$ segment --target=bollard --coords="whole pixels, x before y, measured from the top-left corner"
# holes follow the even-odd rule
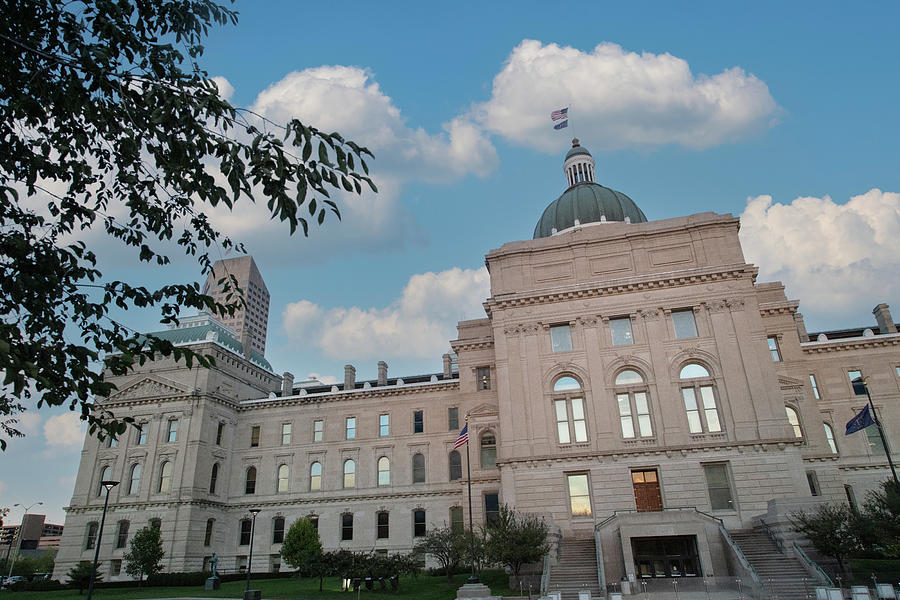
[[[679,600],[678,589],[677,580],[673,579],[674,595],[675,600]]]
[[[743,600],[742,589],[742,581],[740,578],[736,578],[737,587],[738,587],[739,600]]]

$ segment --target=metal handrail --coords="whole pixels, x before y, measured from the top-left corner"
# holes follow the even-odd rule
[[[551,562],[550,559],[550,550],[544,555],[543,563],[543,567],[541,579],[541,595],[544,596],[547,594],[549,585],[550,567]]]
[[[764,519],[760,517],[759,520],[768,536],[775,544],[777,548],[780,553],[785,554],[785,550],[783,541],[775,535],[772,528]]]
[[[720,523],[720,531],[721,533],[732,550],[736,555],[744,568],[745,568],[750,572],[751,577],[758,586],[758,589],[763,589],[763,585],[761,577],[753,565],[748,560],[739,546],[733,539],[723,524]]]
[[[826,583],[828,587],[834,587],[834,583],[828,574],[823,570],[819,564],[812,560],[802,548],[795,541],[793,544],[793,548],[795,552],[808,566],[813,568],[818,574],[821,579]]]
[[[641,511],[634,509],[630,509],[616,510],[608,517],[595,525],[595,530],[598,530],[621,515],[626,514],[653,513],[675,511],[692,511],[717,522],[721,525],[724,525],[724,521],[720,518],[702,511],[693,506],[686,506],[682,507],[666,507],[659,510],[649,511]]]

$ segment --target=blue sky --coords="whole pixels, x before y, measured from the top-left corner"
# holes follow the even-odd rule
[[[543,3],[341,3],[340,13],[326,3],[239,2],[240,24],[212,31],[203,64],[236,106],[250,106],[281,122],[292,116],[326,129],[336,129],[374,150],[373,173],[382,193],[342,199],[343,221],[331,220],[305,240],[268,221],[263,206],[241,208],[236,215],[213,214],[220,226],[248,243],[272,295],[267,356],[278,372],[341,378],[344,364],[355,363],[360,377],[374,377],[377,360],[384,359],[396,375],[437,371],[458,319],[483,317],[480,304],[488,294],[482,256],[505,242],[529,238],[542,209],[564,190],[561,159],[574,133],[594,153],[599,183],[629,194],[651,220],[707,211],[741,215],[746,258],[760,266],[760,280],[783,280],[813,330],[873,324],[870,310],[879,302],[892,303],[900,317],[900,147],[898,7],[896,3],[779,2],[729,3],[584,3],[563,9]],[[43,500],[49,519],[60,523],[71,493],[83,436],[76,419],[62,410],[42,410],[25,416],[26,440],[14,440],[0,460],[0,507]],[[137,277],[149,284],[202,279],[197,267],[182,259],[166,270],[136,265],[103,243],[99,246],[109,278]],[[548,113],[568,104],[572,127],[554,133]],[[121,318],[140,330],[155,330],[155,314],[131,312]]]

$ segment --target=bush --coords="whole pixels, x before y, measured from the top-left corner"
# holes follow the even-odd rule
[[[73,586],[63,584],[56,580],[43,580],[39,581],[23,582],[10,587],[13,591],[35,591],[39,592],[48,591],[54,591],[66,589],[73,589]]]
[[[201,572],[174,572],[172,573],[157,573],[152,575],[147,578],[147,584],[150,586],[174,587],[187,586],[203,586],[210,574]]]
[[[900,560],[894,559],[884,559],[850,558],[850,565],[853,575],[853,581],[862,585],[872,585],[871,575],[874,573],[880,583],[893,583],[900,580]]]

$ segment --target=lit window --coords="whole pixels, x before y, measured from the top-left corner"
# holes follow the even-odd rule
[[[558,325],[550,327],[552,352],[563,352],[572,350],[571,330],[570,325],[567,324],[563,325]]]
[[[341,515],[341,541],[348,541],[353,539],[353,514],[347,513]]]
[[[321,442],[323,439],[324,421],[320,420],[316,420],[314,423],[313,442]]]
[[[249,467],[246,472],[245,485],[245,494],[255,494],[256,482],[256,467]]]
[[[620,423],[623,437],[627,439],[637,437],[651,437],[653,433],[649,409],[648,394],[643,377],[634,370],[624,370],[617,375],[615,382],[617,386],[621,386],[617,391],[616,395],[620,418]]]
[[[457,407],[448,407],[448,431],[454,431],[459,429],[459,412]]]
[[[250,447],[258,447],[260,443],[260,426],[252,426],[251,430],[251,434]]]
[[[480,390],[490,390],[491,386],[490,367],[479,367],[476,369],[477,389]]]
[[[554,393],[564,392],[561,396],[554,399],[554,409],[557,423],[558,441],[562,444],[569,444],[574,438],[574,442],[587,442],[586,422],[583,399],[580,385],[574,378],[566,376],[558,379],[554,384]]]
[[[118,522],[118,527],[115,547],[118,549],[124,548],[126,547],[129,529],[129,521],[123,520]]]
[[[322,489],[322,465],[318,462],[313,462],[310,467],[310,491],[317,491]]]
[[[449,472],[451,481],[457,480],[462,478],[461,454],[455,450],[450,452],[449,459]]]
[[[177,442],[178,420],[176,419],[172,419],[168,421],[167,432],[167,442]]]
[[[734,506],[729,480],[727,466],[726,464],[712,464],[710,465],[704,465],[704,469],[712,510],[732,510]]]
[[[207,521],[205,533],[204,538],[204,546],[211,546],[212,537],[213,533],[214,519],[208,519]]]
[[[797,412],[793,408],[786,406],[785,408],[788,420],[793,429],[793,433],[795,438],[802,438],[803,434],[799,419]]]
[[[833,429],[831,425],[827,423],[823,423],[826,439],[833,454],[837,454],[838,452],[836,445],[835,437]]]
[[[355,439],[356,435],[356,417],[346,417],[346,440]]]
[[[138,493],[140,484],[141,470],[141,464],[134,464],[131,469],[128,490],[128,495],[134,495]]]
[[[215,494],[216,490],[217,480],[219,468],[219,463],[214,463],[211,472],[209,488],[209,494]]]
[[[812,388],[813,394],[815,399],[820,399],[820,394],[815,375],[811,374],[809,376],[810,384]]]
[[[285,527],[285,517],[277,517],[273,519],[273,538],[272,543],[277,544],[283,543],[284,539]]]
[[[170,461],[166,461],[161,465],[157,491],[160,493],[165,493],[170,492],[172,472],[172,464]]]
[[[291,435],[292,427],[291,423],[282,423],[282,432],[281,445],[290,445],[291,441]]]
[[[693,310],[686,310],[672,311],[671,315],[676,339],[685,339],[698,337],[697,327]]]
[[[570,507],[572,516],[591,516],[591,510],[590,495],[587,474],[573,474],[568,476],[568,485],[570,501]]]
[[[426,514],[425,510],[418,509],[414,511],[414,529],[413,533],[414,537],[424,537],[426,534]]]
[[[355,488],[355,462],[350,459],[347,460],[345,460],[343,468],[343,488]]]
[[[287,464],[283,464],[278,467],[277,482],[277,492],[282,493],[288,491],[289,481],[289,468]]]
[[[426,479],[425,458],[421,453],[418,453],[413,456],[412,462],[413,478],[413,483],[425,483]]]
[[[496,468],[496,438],[492,432],[486,432],[481,436],[480,443],[480,448],[481,468]]]
[[[709,378],[709,372],[702,366],[695,363],[685,365],[682,369],[680,376],[683,382],[693,384],[689,387],[682,387],[682,394],[688,422],[690,433],[717,432],[722,430],[718,412],[712,383],[704,380]]]
[[[390,416],[387,414],[380,414],[379,417],[379,435],[383,437],[389,435],[390,431]]]
[[[423,411],[419,410],[420,411],[414,411],[413,416],[413,433],[424,433],[424,416]]]
[[[382,456],[378,460],[377,466],[378,470],[377,474],[378,476],[378,485],[383,486],[390,484],[390,462],[387,457]]]
[[[377,539],[389,539],[389,513],[384,511],[377,513]]]
[[[609,321],[612,343],[613,346],[617,346],[630,345],[634,344],[634,339],[632,330],[631,319],[627,317],[622,318],[616,318]]]

